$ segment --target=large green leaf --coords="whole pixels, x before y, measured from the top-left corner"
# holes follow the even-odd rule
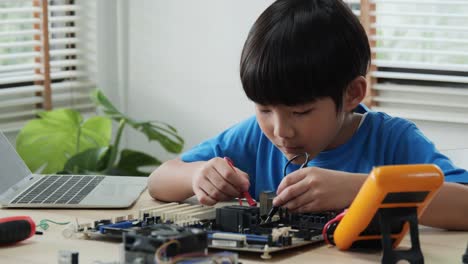
[[[127,149],[123,149],[120,155],[120,159],[116,167],[106,173],[117,175],[138,176],[147,176],[151,173],[149,172],[140,171],[139,168],[145,166],[157,166],[161,164],[161,161],[160,161],[154,157],[142,152]]]
[[[144,133],[150,141],[155,140],[159,142],[166,150],[172,153],[179,153],[183,150],[184,141],[171,126],[163,123],[149,122],[142,123],[136,124],[131,124],[134,128]]]
[[[110,151],[110,147],[100,147],[96,148],[91,148],[77,154],[71,157],[64,166],[64,170],[68,172],[72,172],[76,174],[88,174],[88,172],[99,172],[104,170],[108,160]]]
[[[129,117],[118,111],[116,107],[109,101],[101,91],[95,89],[91,96],[93,100],[97,105],[101,106],[104,112],[110,117],[119,123],[123,118],[136,130],[141,132],[145,134],[149,141],[158,141],[165,150],[172,153],[179,153],[183,150],[184,141],[178,134],[176,129],[169,124],[157,121],[140,122],[133,119]]]
[[[92,117],[84,122],[80,113],[74,110],[68,109],[60,109],[51,111],[38,113],[40,119],[33,120],[27,123],[20,132],[16,142],[17,151],[32,171],[36,171],[40,168],[43,168],[42,173],[54,173],[63,169],[67,160],[75,154],[91,148],[108,146],[111,138],[112,128],[111,120],[106,117]]]
[[[107,115],[114,120],[118,122],[122,119],[128,119],[125,115],[117,110],[117,109],[111,102],[101,91],[96,89],[91,94],[91,98],[97,106],[100,106],[106,115]]]

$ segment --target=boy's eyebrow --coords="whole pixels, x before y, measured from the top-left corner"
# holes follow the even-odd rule
[[[313,106],[318,102],[316,101],[312,101],[314,102],[309,102],[295,105],[298,106],[309,106],[307,107],[312,106]]]
[[[270,104],[254,103],[257,105],[261,107],[270,107],[274,106],[281,105],[289,107],[310,107],[316,104],[318,100],[318,98],[312,101],[301,103],[296,104],[292,105],[278,104]]]
[[[292,107],[315,107],[315,105],[317,102],[317,100],[314,100],[314,101],[303,103],[302,103],[295,105],[290,106]]]

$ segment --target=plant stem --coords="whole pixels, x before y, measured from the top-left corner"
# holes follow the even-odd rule
[[[81,126],[78,127],[77,139],[76,148],[76,152],[75,154],[79,153],[80,148],[80,144],[81,130]]]
[[[111,169],[115,162],[117,157],[119,146],[123,130],[127,122],[127,120],[125,119],[121,119],[119,123],[119,125],[116,137],[113,145],[111,148],[111,152],[107,166],[107,170]]]

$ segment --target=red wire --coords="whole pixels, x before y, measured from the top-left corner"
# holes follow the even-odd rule
[[[253,207],[257,206],[257,203],[253,199],[249,193],[250,192],[245,191],[244,193],[243,191],[243,195],[247,200],[248,204]]]
[[[253,207],[257,206],[257,204],[253,199],[249,193],[250,192],[246,191],[241,193],[241,197],[239,197],[239,203],[242,207],[242,198],[246,198],[248,204]],[[224,161],[225,159],[226,161],[236,174],[237,174],[237,172],[234,167],[233,161],[228,157],[224,157]]]
[[[327,222],[322,230],[322,235],[324,239],[324,241],[328,244],[332,244],[330,240],[329,242],[328,235],[328,230],[332,224],[338,222],[342,220],[342,219],[345,215],[347,211],[347,209],[346,209],[341,213],[339,214],[334,218]]]

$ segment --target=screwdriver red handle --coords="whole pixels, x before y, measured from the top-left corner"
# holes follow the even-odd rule
[[[4,245],[11,244],[22,241],[34,235],[36,231],[36,226],[33,220],[28,216],[16,216],[10,217],[0,218],[0,245]]]

